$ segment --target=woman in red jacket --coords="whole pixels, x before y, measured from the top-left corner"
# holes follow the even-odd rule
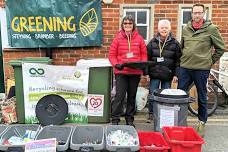
[[[125,115],[126,125],[130,125],[135,127],[133,123],[134,119],[134,114],[136,109],[135,106],[135,101],[137,89],[140,79],[140,78],[144,71],[131,68],[123,67],[122,64],[128,62],[147,61],[147,52],[146,45],[143,38],[139,34],[136,30],[136,25],[132,16],[128,15],[123,18],[121,25],[121,30],[117,34],[114,39],[110,47],[109,54],[109,59],[111,63],[114,68],[114,72],[116,81],[116,94],[114,99],[111,105],[111,110],[112,124],[117,126],[120,121],[120,116],[122,112],[123,104],[124,99],[127,92],[127,103]]]

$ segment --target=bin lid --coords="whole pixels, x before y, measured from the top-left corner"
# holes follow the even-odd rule
[[[48,57],[26,57],[24,58],[14,60],[10,60],[9,63],[11,66],[21,66],[23,62],[24,63],[43,63],[50,64],[52,61],[53,60]]]
[[[76,66],[92,67],[110,67],[112,66],[110,62],[107,58],[89,58],[87,59],[81,59],[77,61]]]
[[[58,95],[52,94],[48,95],[47,95],[41,98],[38,102],[35,109],[36,116],[41,124],[44,125],[58,125],[63,123],[68,113],[68,106],[66,101],[65,100],[65,99]]]
[[[167,98],[173,98],[177,99],[184,98],[188,98],[189,96],[189,94],[182,90],[178,89],[158,89],[154,91],[154,96],[162,97]]]

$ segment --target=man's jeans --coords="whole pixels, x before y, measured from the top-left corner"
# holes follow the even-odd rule
[[[162,81],[158,79],[151,79],[150,84],[150,93],[152,96],[155,90],[160,88],[160,84],[161,85],[161,89],[167,89],[171,87],[171,81]],[[149,98],[149,114],[153,114],[153,102],[155,102],[154,100],[150,100]]]
[[[198,99],[198,107],[199,105],[198,112],[198,119],[201,121],[206,122],[207,120],[208,115],[207,112],[207,89],[206,84],[207,86],[207,81],[210,71],[211,70],[197,70],[182,68],[181,66],[180,71],[180,72],[178,80],[178,89],[183,89],[181,90],[187,91],[189,90],[189,86],[194,82],[195,85],[197,89]]]

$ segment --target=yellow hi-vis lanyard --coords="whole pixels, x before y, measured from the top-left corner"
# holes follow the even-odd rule
[[[161,56],[161,55],[164,49],[164,47],[167,41],[168,38],[168,34],[162,46],[161,48],[161,41],[159,36],[159,44],[160,54],[160,58]]]
[[[131,49],[131,44],[130,46],[131,40],[131,34],[129,35],[130,34],[126,34],[128,41],[128,50],[129,48],[128,52],[132,51],[131,50],[130,47]]]

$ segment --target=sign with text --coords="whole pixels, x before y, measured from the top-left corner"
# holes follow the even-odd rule
[[[86,104],[88,91],[89,69],[83,67],[73,66],[64,66],[50,65],[34,63],[23,63],[22,66],[23,85],[24,99],[25,119],[25,123],[37,123],[39,122],[36,116],[35,110],[37,102],[43,97],[50,94],[55,94],[60,96],[64,98],[68,105],[68,115],[64,122],[69,123],[88,123],[87,110],[85,104]]]
[[[103,33],[102,32],[101,2],[101,0],[46,0],[17,0],[17,2],[14,0],[7,0],[6,3],[7,23],[8,29],[8,34],[10,46],[18,48],[28,48],[51,47],[71,47],[94,46],[101,46]]]
[[[56,138],[52,138],[48,139],[45,139],[33,141],[29,142],[25,144],[25,152],[56,152]]]
[[[88,94],[88,115],[91,116],[103,116],[104,104],[104,95],[90,94]]]

